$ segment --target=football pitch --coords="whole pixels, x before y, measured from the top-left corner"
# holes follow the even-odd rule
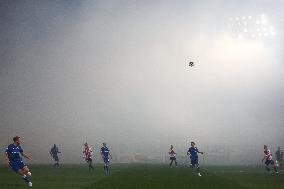
[[[284,189],[284,173],[282,170],[280,176],[271,175],[265,172],[264,167],[251,167],[229,166],[201,166],[203,177],[198,177],[195,171],[188,166],[182,166],[170,168],[166,165],[138,164],[117,164],[111,166],[111,173],[108,175],[103,175],[103,165],[95,165],[95,172],[89,172],[86,165],[64,165],[58,169],[48,165],[31,165],[32,175],[31,181],[34,183],[31,188],[38,189],[171,189],[175,188],[182,189],[280,189]],[[11,189],[28,188],[18,175],[11,171],[7,166],[0,165],[0,189]]]

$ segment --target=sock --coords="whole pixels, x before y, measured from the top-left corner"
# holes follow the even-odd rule
[[[266,167],[266,169],[269,173],[270,172],[270,168],[268,167]]]
[[[27,183],[29,183],[29,181],[28,177],[24,174],[22,177],[23,180]]]
[[[31,177],[29,176],[31,176],[31,172],[27,172],[27,176]]]
[[[107,173],[109,173],[109,167],[107,165],[106,168]]]
[[[200,169],[201,168],[197,167],[197,172],[200,173]]]
[[[109,171],[108,166],[105,165],[104,168],[104,172],[107,174]]]
[[[89,167],[89,171],[92,170],[94,170],[94,168],[90,163]]]
[[[277,174],[278,172],[278,171],[276,167],[274,167],[274,170]]]

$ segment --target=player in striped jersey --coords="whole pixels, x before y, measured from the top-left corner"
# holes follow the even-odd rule
[[[176,156],[176,152],[172,149],[174,149],[173,145],[171,145],[168,153],[169,153],[171,163],[170,161],[170,167],[172,167],[173,160],[175,162],[175,166],[177,166]]]
[[[85,147],[83,153],[83,157],[88,164],[89,168],[89,171],[94,170],[94,168],[92,164],[92,155],[93,153],[91,147],[88,146],[88,143],[85,143],[84,145]]]
[[[278,174],[279,176],[279,173],[275,164],[273,160],[272,154],[270,150],[267,145],[264,145],[264,158],[263,156],[262,163],[265,159],[266,170],[269,172],[271,172],[270,168],[269,167],[270,163],[272,165],[274,170],[277,176]]]

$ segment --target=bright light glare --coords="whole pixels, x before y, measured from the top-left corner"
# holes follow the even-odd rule
[[[259,37],[271,37],[275,35],[275,31],[269,19],[265,14],[260,14],[262,15],[254,16],[250,15],[248,16],[244,16],[246,15],[230,18],[230,22],[228,25],[233,35],[239,39],[246,39],[250,38],[251,39],[255,39]]]

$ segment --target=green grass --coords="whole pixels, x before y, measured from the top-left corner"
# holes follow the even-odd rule
[[[284,189],[284,172],[280,176],[270,175],[265,172],[263,167],[242,167],[234,166],[230,167],[212,166],[202,167],[203,177],[197,177],[195,170],[188,167],[184,167],[170,168],[166,165],[136,164],[138,165],[112,165],[110,175],[104,175],[102,169],[102,165],[95,165],[95,172],[89,173],[86,165],[66,165],[58,169],[52,167],[47,165],[33,165],[29,167],[32,169],[32,179],[34,189],[151,189],[172,189],[176,188],[181,189],[246,189]],[[8,167],[0,166],[0,189],[10,189],[27,188],[25,184],[18,175],[11,171]]]

